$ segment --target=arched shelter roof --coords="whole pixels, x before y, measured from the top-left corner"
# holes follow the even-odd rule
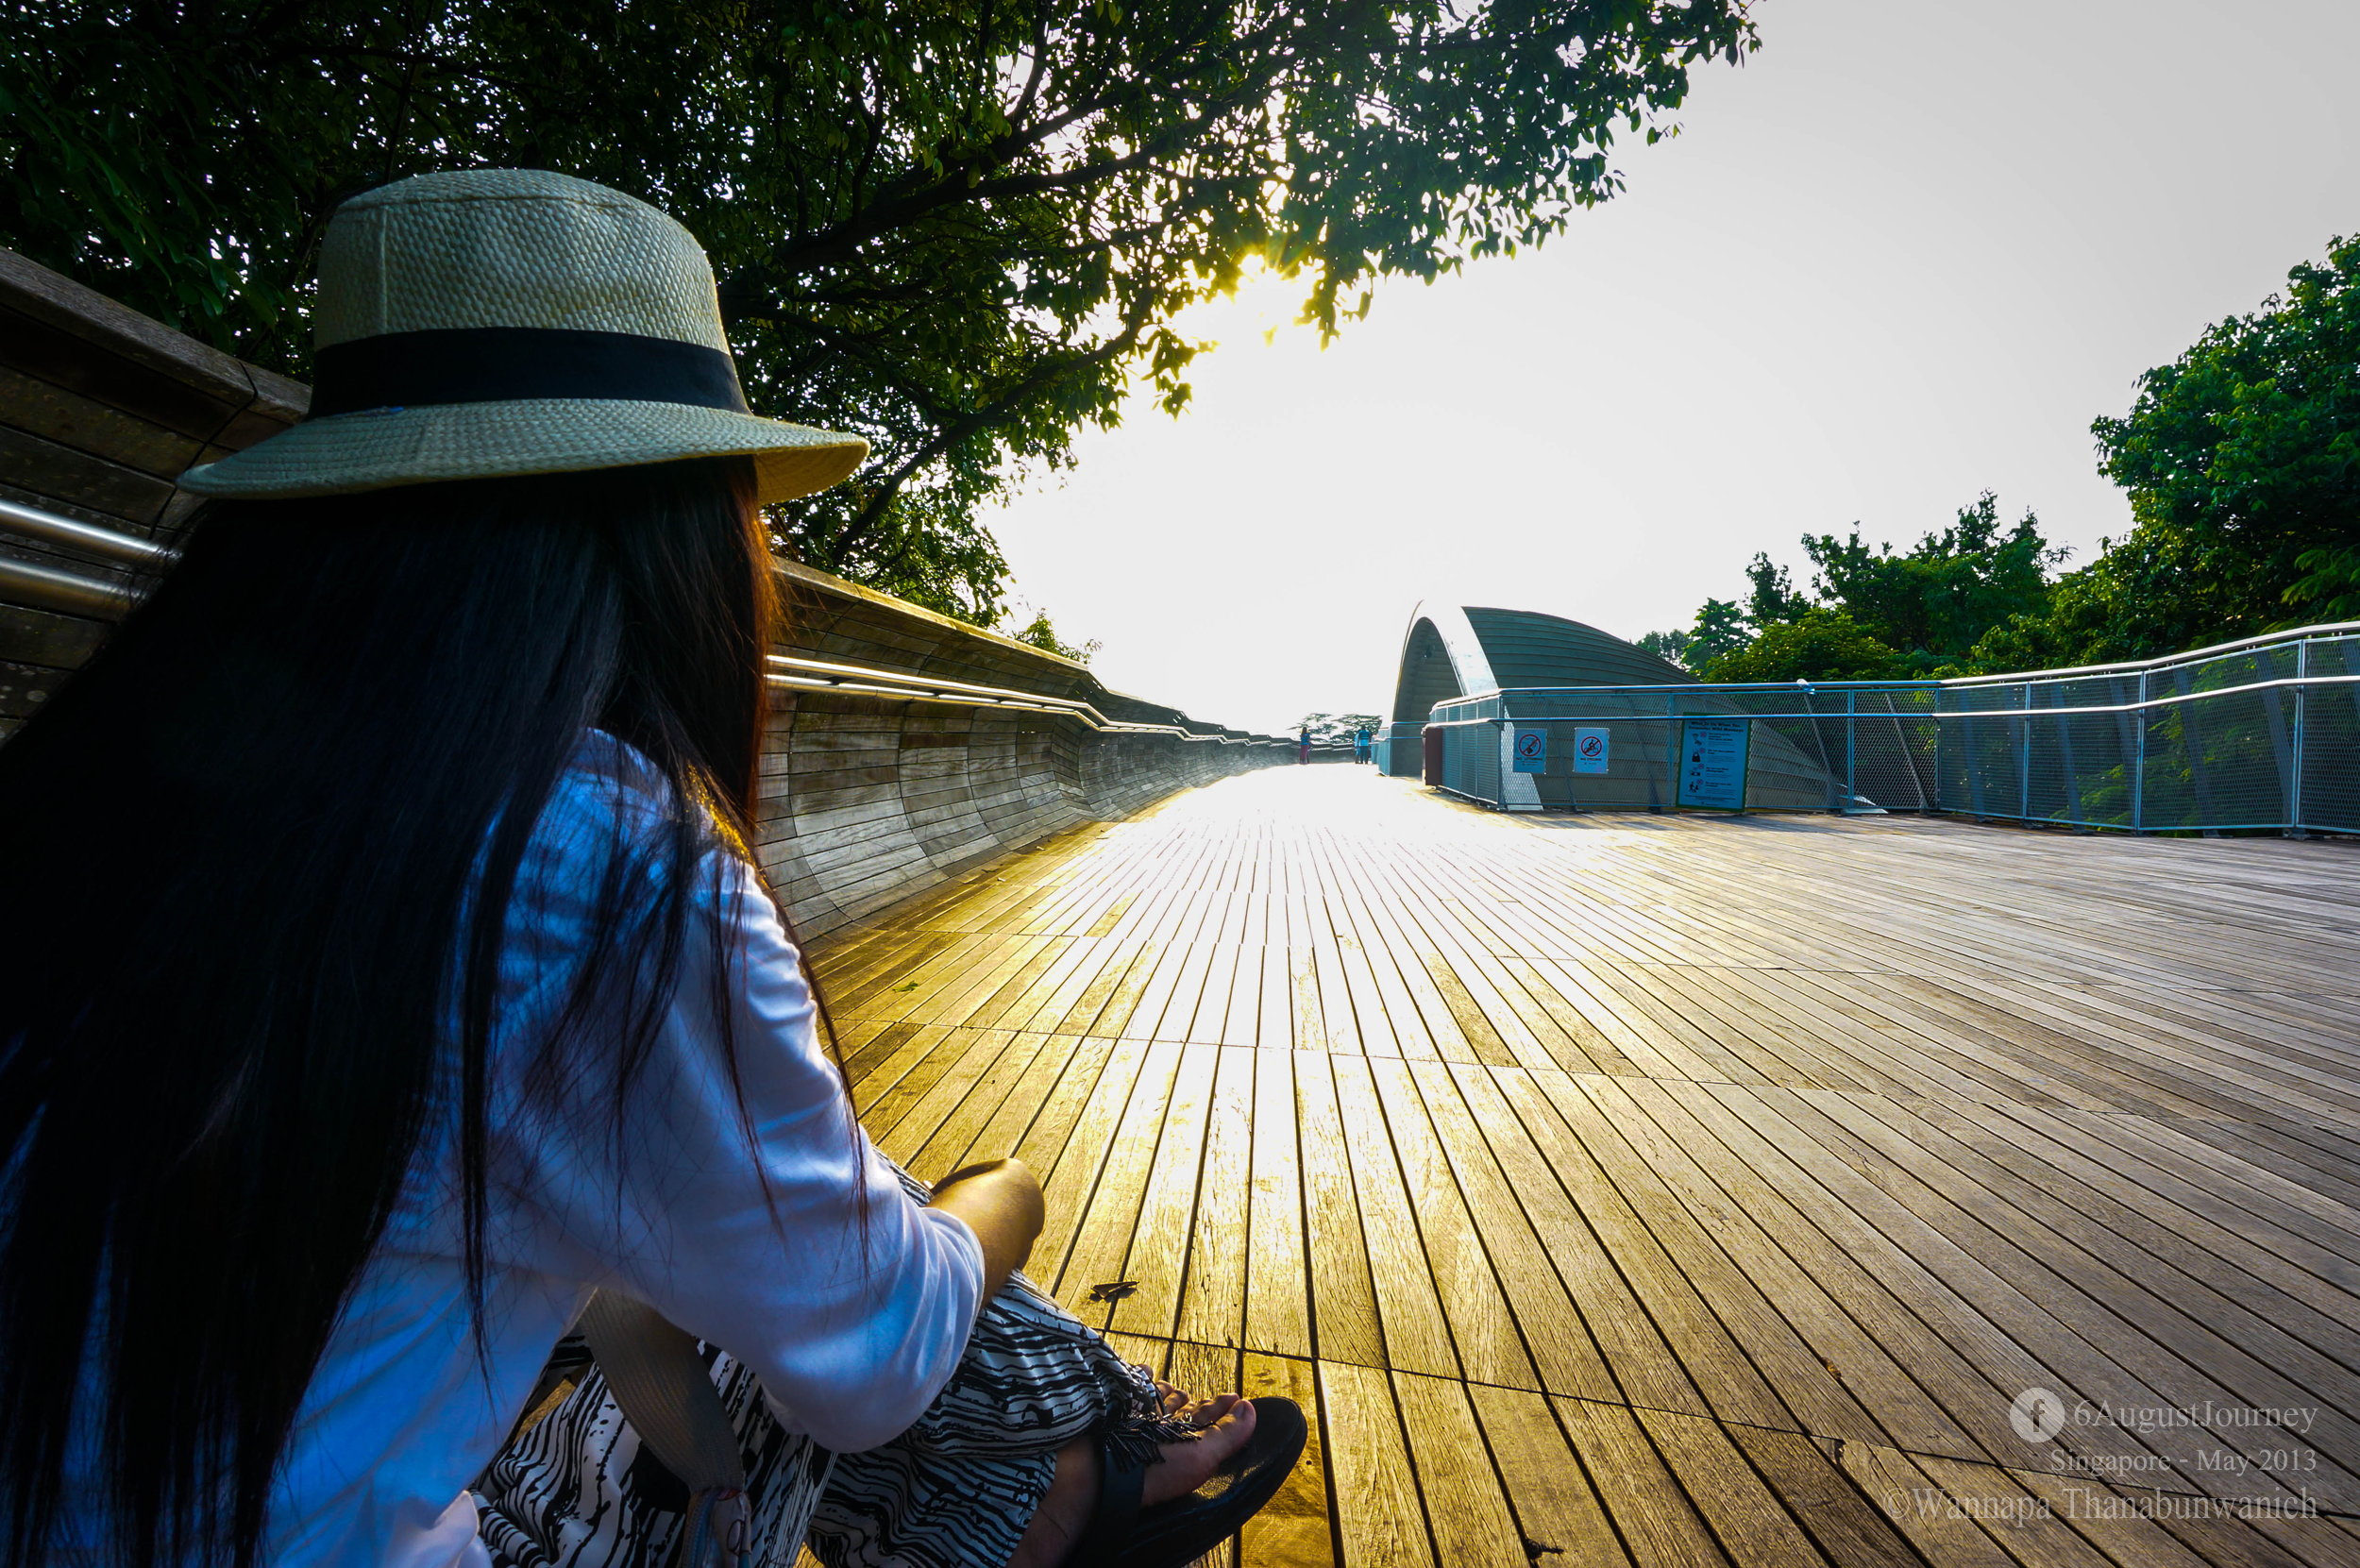
[[[1540,612],[1447,604],[1427,600],[1414,610],[1404,642],[1391,719],[1396,723],[1424,723],[1436,702],[1507,687],[1681,683],[1694,679],[1668,662],[1587,624]]]

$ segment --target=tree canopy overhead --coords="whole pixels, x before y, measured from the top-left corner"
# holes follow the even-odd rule
[[[36,259],[249,360],[305,374],[303,311],[319,230],[337,201],[359,188],[427,170],[497,164],[547,167],[598,180],[663,205],[706,243],[750,396],[758,411],[865,433],[877,451],[854,482],[791,508],[780,524],[805,559],[973,617],[997,609],[1005,569],[976,509],[1025,468],[1066,463],[1077,426],[1112,423],[1135,368],[1176,412],[1194,346],[1171,328],[1177,310],[1233,280],[1254,255],[1305,281],[1306,318],[1332,333],[1385,274],[1432,278],[1475,257],[1539,243],[1621,185],[1608,155],[1617,134],[1663,135],[1694,65],[1756,46],[1745,0],[649,0],[530,7],[455,0],[0,0],[8,33],[0,54],[0,239]]]

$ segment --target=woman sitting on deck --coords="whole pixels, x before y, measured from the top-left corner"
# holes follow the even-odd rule
[[[786,1564],[805,1538],[830,1564],[1185,1563],[1266,1502],[1302,1448],[1302,1416],[1284,1400],[1191,1399],[1129,1365],[1016,1274],[1043,1222],[1037,1183],[1013,1161],[974,1169],[928,1196],[874,1151],[856,1122],[803,961],[749,850],[776,598],[758,508],[845,478],[865,443],[745,413],[703,255],[678,224],[623,194],[552,174],[480,171],[404,180],[345,205],[323,242],[313,417],[286,434],[186,476],[210,503],[173,567],[96,658],[0,751],[0,1532],[8,1566],[667,1564],[703,1538],[694,1500],[638,1439],[587,1358],[544,1400],[543,1365],[594,1290],[645,1304],[698,1338],[746,1470],[756,1560]]]

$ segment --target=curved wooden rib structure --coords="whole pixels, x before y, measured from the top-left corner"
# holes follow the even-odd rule
[[[792,623],[774,662],[758,852],[803,933],[826,932],[991,855],[1020,848],[1078,822],[1121,816],[1178,788],[1294,757],[1292,743],[1197,723],[1175,710],[1108,691],[1085,666],[813,570],[782,565]],[[175,485],[182,469],[282,430],[309,408],[309,388],[222,354],[0,248],[0,500],[37,509],[30,524],[0,529],[0,739],[25,718],[102,641],[140,543],[178,521],[194,502]]]
[[[1593,626],[1543,613],[1425,601],[1414,610],[1407,632],[1380,766],[1394,776],[1415,776],[1421,768],[1421,733],[1437,703],[1503,689],[1693,684],[1694,675]],[[1630,714],[1630,719],[1609,718],[1610,770],[1603,776],[1572,774],[1575,724],[1540,724],[1550,731],[1547,771],[1539,775],[1503,774],[1510,807],[1660,808],[1670,804],[1665,789],[1668,734],[1663,706],[1627,696],[1579,699],[1583,713]],[[1748,806],[1768,810],[1828,809],[1846,804],[1840,780],[1828,767],[1765,723],[1755,725],[1748,775]],[[1683,714],[1740,713],[1737,705],[1701,697],[1680,701]]]

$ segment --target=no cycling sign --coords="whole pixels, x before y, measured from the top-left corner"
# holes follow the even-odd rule
[[[1604,774],[1609,771],[1610,750],[1610,731],[1603,727],[1581,727],[1575,729],[1572,769],[1576,774]],[[1514,732],[1512,747],[1513,770],[1520,773],[1543,774],[1547,769],[1549,730],[1542,727],[1518,727]]]

